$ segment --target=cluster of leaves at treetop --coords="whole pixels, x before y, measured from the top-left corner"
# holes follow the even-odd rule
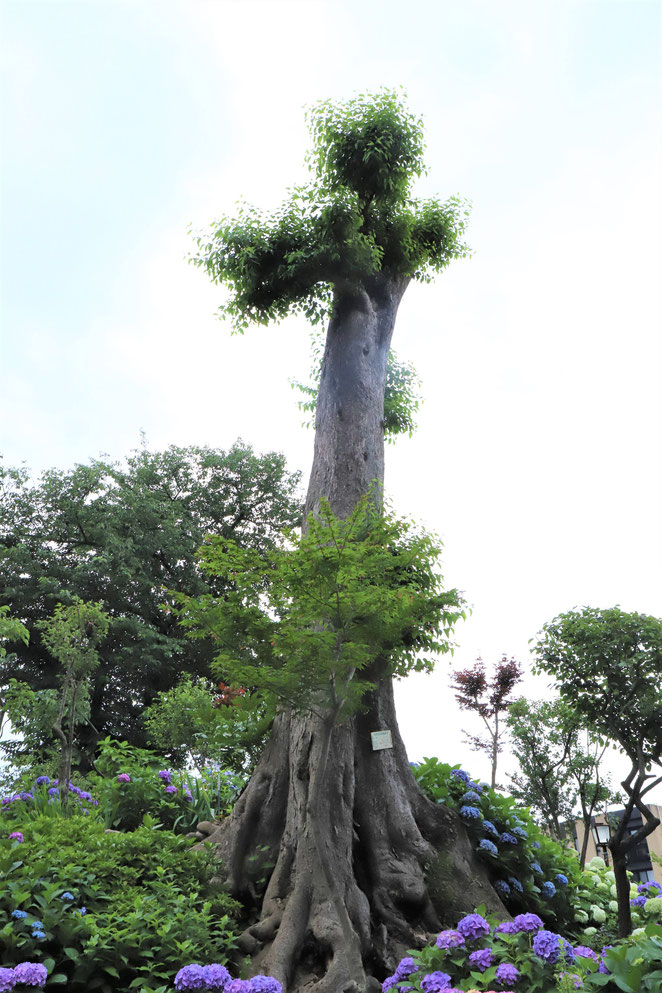
[[[392,675],[403,676],[412,670],[432,669],[433,660],[423,654],[452,651],[452,626],[464,614],[461,597],[455,590],[445,591],[435,566],[440,550],[439,542],[429,535],[414,532],[411,523],[380,514],[366,496],[346,521],[335,517],[326,503],[317,518],[310,516],[302,537],[290,533],[281,547],[262,553],[211,536],[201,550],[201,568],[205,574],[223,577],[227,592],[220,599],[210,595],[194,598],[175,593],[180,619],[194,637],[212,636],[218,649],[214,666],[219,677],[229,683],[255,689],[268,700],[280,700],[296,708],[315,712],[319,707],[340,721],[358,710],[364,696],[374,685],[360,674],[379,658]]]
[[[197,251],[191,263],[206,270],[212,281],[229,286],[232,295],[220,309],[220,316],[230,318],[236,331],[242,331],[252,323],[267,324],[299,311],[315,324],[328,314],[334,288],[368,284],[380,272],[391,278],[427,281],[455,258],[466,256],[468,250],[462,239],[468,213],[467,205],[456,196],[441,204],[435,200],[414,200],[409,193],[411,181],[423,172],[423,122],[403,107],[395,93],[385,90],[375,95],[362,95],[345,102],[320,101],[307,112],[314,147],[307,158],[314,182],[291,190],[289,200],[271,216],[242,203],[235,219],[221,218],[208,234],[196,237]]]

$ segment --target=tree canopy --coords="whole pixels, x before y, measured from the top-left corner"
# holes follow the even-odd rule
[[[329,315],[334,290],[362,285],[382,273],[392,278],[425,280],[468,251],[462,239],[469,209],[458,196],[441,204],[435,199],[417,200],[411,194],[412,181],[424,172],[422,120],[406,110],[394,92],[384,91],[341,102],[323,101],[310,108],[307,116],[313,144],[307,160],[313,178],[310,184],[293,188],[287,201],[274,214],[266,214],[249,205],[240,205],[236,218],[218,220],[207,234],[196,237],[197,251],[190,261],[205,270],[214,282],[227,285],[232,294],[219,313],[231,319],[236,330],[242,331],[252,323],[267,324],[299,311],[315,324]]]
[[[174,615],[163,609],[166,587],[194,594],[221,590],[218,581],[202,577],[195,555],[206,533],[215,533],[262,551],[272,545],[283,528],[295,526],[301,518],[297,474],[288,472],[282,454],[259,455],[239,441],[229,451],[171,447],[164,452],[136,451],[122,464],[101,459],[69,470],[48,470],[34,483],[25,469],[0,468],[0,601],[32,632],[29,644],[17,644],[10,665],[0,663],[0,684],[15,676],[37,691],[57,687],[57,666],[46,649],[37,623],[51,616],[57,603],[68,605],[76,598],[103,603],[110,620],[109,634],[99,649],[100,662],[90,689],[90,722],[78,742],[92,746],[97,737],[110,734],[144,746],[143,708],[160,692],[171,688],[183,672],[208,677],[212,649],[203,642],[193,645],[178,627]]]

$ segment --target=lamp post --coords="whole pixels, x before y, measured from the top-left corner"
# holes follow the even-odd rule
[[[599,823],[594,820],[593,824],[591,828],[595,845],[598,852],[602,849],[602,857],[604,858],[606,865],[609,865],[608,847],[611,834],[611,829],[609,823]]]

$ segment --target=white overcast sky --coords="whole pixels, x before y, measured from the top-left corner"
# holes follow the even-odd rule
[[[3,73],[1,449],[8,464],[67,468],[105,453],[118,460],[139,444],[141,429],[154,450],[171,444],[228,447],[239,436],[260,451],[279,449],[308,476],[313,434],[303,429],[289,380],[305,378],[309,367],[308,329],[299,320],[233,337],[214,315],[222,294],[184,260],[192,245],[186,232],[232,210],[239,196],[265,207],[276,207],[288,186],[305,179],[305,104],[385,87],[404,87],[412,110],[425,116],[429,171],[418,192],[443,198],[458,192],[474,204],[468,236],[474,257],[454,264],[431,286],[411,286],[401,307],[393,343],[400,358],[413,360],[422,378],[424,401],[417,436],[387,449],[387,491],[396,510],[416,517],[444,538],[446,581],[464,591],[474,613],[458,630],[457,668],[512,655],[528,664],[529,643],[544,622],[576,605],[613,606],[659,615],[662,591],[661,332],[662,218],[660,188],[660,84],[662,5],[658,0],[484,0],[412,0],[210,0],[3,0]],[[432,754],[487,775],[487,763],[463,746],[459,729],[472,721],[457,712],[445,659],[433,676],[412,677],[397,690],[401,728],[412,759]],[[545,683],[530,682],[531,693],[544,695]]]

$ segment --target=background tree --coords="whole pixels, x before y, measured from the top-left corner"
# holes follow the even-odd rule
[[[300,521],[299,474],[288,472],[282,454],[255,455],[251,447],[238,441],[229,451],[170,447],[165,452],[136,451],[123,464],[101,460],[66,471],[48,470],[33,484],[26,469],[0,469],[0,599],[33,632],[29,645],[19,645],[11,665],[0,662],[0,686],[17,677],[37,692],[58,687],[58,667],[45,646],[37,623],[49,617],[57,603],[74,603],[74,596],[90,602],[103,601],[111,622],[108,637],[99,647],[100,661],[91,684],[89,723],[78,728],[77,741],[89,765],[98,739],[109,734],[140,746],[146,745],[143,711],[160,691],[172,689],[182,673],[208,677],[212,647],[201,642],[193,647],[164,608],[165,588],[179,589],[193,595],[209,590],[194,558],[206,532],[216,533],[256,548],[269,547],[281,530]]]
[[[578,714],[562,700],[532,702],[522,698],[512,704],[506,720],[514,755],[519,765],[519,771],[510,776],[512,795],[538,812],[550,833],[559,841],[563,840],[571,829],[579,805],[584,826],[584,837],[579,862],[584,866],[593,813],[607,803],[618,801],[600,764],[606,749],[604,742],[586,726]]]
[[[99,664],[97,645],[103,641],[108,632],[109,624],[107,616],[99,604],[85,603],[77,598],[70,606],[58,605],[52,617],[40,623],[43,643],[62,667],[57,711],[52,727],[60,743],[59,784],[61,807],[66,814],[72,766],[75,727],[88,702],[90,678]]]
[[[333,727],[328,745],[326,715],[281,710],[255,773],[230,816],[212,837],[229,871],[233,892],[251,906],[256,920],[240,938],[240,947],[253,956],[253,967],[277,977],[288,991],[304,989],[320,993],[375,990],[422,931],[437,928],[440,918],[485,902],[500,906],[458,820],[451,813],[425,799],[415,783],[397,727],[390,670],[377,651],[362,675],[372,685],[358,714]],[[388,358],[398,306],[411,279],[426,281],[467,250],[462,241],[467,210],[458,199],[416,201],[411,193],[412,180],[423,172],[422,122],[401,106],[394,94],[385,93],[315,106],[308,115],[314,145],[309,158],[312,183],[294,189],[285,205],[270,217],[244,205],[234,220],[223,219],[198,238],[194,263],[231,291],[221,310],[241,332],[253,322],[266,324],[300,311],[315,324],[329,316],[315,412],[315,446],[305,510],[317,516],[326,501],[335,518],[347,519],[369,491],[379,506],[384,476],[384,396]],[[263,849],[274,866],[263,897],[254,899],[246,870],[248,857]],[[442,906],[435,910],[425,874],[437,858],[443,859],[446,884]],[[370,733],[380,729],[392,730],[393,748],[373,752]],[[335,872],[333,891],[316,855],[322,846]],[[346,916],[355,938],[348,945]],[[343,908],[333,898],[334,891],[341,893]],[[318,770],[325,769],[321,788]]]
[[[661,823],[643,799],[662,780],[652,769],[662,761],[662,620],[648,615],[624,612],[617,607],[603,610],[586,607],[560,615],[545,626],[534,649],[538,670],[554,676],[562,697],[605,740],[613,742],[630,760],[631,770],[621,784],[627,798],[623,816],[609,843],[616,878],[620,934],[625,937],[632,930],[626,855]],[[642,814],[643,826],[631,836],[626,826],[635,807]]]
[[[504,655],[496,666],[489,682],[482,659],[477,659],[473,669],[457,670],[453,673],[452,687],[456,692],[456,699],[462,709],[473,711],[480,716],[487,730],[487,736],[477,736],[464,733],[473,750],[486,752],[490,756],[491,766],[491,785],[493,789],[496,785],[496,779],[498,756],[502,750],[502,740],[505,729],[499,720],[501,715],[507,712],[512,702],[510,695],[522,676],[521,666],[513,659],[508,660]]]

